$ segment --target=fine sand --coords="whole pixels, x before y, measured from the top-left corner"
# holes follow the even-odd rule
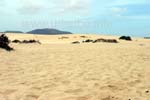
[[[134,38],[133,37],[133,41],[123,41],[118,40],[120,43],[97,43],[71,44],[71,42],[77,41],[81,41],[87,39],[108,38],[117,39],[117,36],[110,36],[88,35],[84,38],[79,36],[83,35],[55,35],[55,36],[23,34],[6,34],[12,40],[16,39],[23,40],[34,39],[38,40],[43,44],[17,44],[11,43],[10,45],[16,50],[10,52],[0,49],[0,100],[150,100],[150,39]],[[63,39],[60,37],[66,37]]]

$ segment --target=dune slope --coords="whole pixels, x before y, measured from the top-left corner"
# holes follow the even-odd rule
[[[80,44],[74,45],[69,42],[76,40],[84,40],[78,36],[80,35],[67,35],[69,39],[60,40],[61,35],[55,36],[44,36],[20,35],[11,35],[7,35],[12,39],[26,39],[33,38],[41,40],[42,45],[36,44],[11,44],[16,50],[12,52],[8,52],[4,50],[0,49],[0,100],[149,100],[150,96],[150,51],[150,41],[148,40],[138,39],[131,42],[121,41],[117,44],[103,43],[98,43],[94,44],[90,43],[86,44]],[[102,37],[100,36],[92,36],[87,35],[91,38]]]

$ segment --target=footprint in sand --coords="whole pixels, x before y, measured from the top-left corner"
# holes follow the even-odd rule
[[[40,97],[37,95],[28,95],[24,98],[27,98],[24,100],[36,100]]]
[[[16,89],[7,89],[5,90],[0,90],[0,93],[5,95],[9,95],[17,91]]]
[[[81,89],[71,89],[69,90],[63,91],[66,93],[76,94],[84,91]]]
[[[0,94],[0,100],[8,100],[8,98],[4,95]]]
[[[105,97],[99,100],[121,100],[119,98],[112,96],[108,96],[106,97]]]

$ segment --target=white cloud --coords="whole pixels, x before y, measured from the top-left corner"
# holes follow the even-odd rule
[[[123,14],[123,12],[128,12],[130,9],[125,8],[126,5],[134,4],[138,4],[149,3],[150,1],[150,0],[129,0],[96,0],[1,0],[0,5],[2,5],[5,7],[0,6],[0,12],[8,13],[8,14],[20,15],[20,14],[27,15],[32,15],[45,16],[52,17],[56,15],[58,16],[60,15],[69,17],[72,16],[82,16],[84,17],[89,15],[90,16],[96,16],[101,14],[102,17],[103,16],[110,15],[110,12],[112,15],[116,15],[118,16]],[[18,11],[20,13],[18,14]],[[98,14],[99,12],[100,14]]]
[[[84,11],[89,9],[90,5],[90,0],[70,0],[68,3],[68,0],[63,0],[65,1],[61,8],[63,11],[63,12],[67,12],[78,11]]]
[[[39,0],[34,1],[30,0],[19,0],[19,5],[20,5],[17,10],[21,13],[24,14],[32,14],[39,13],[43,8],[44,10],[44,6],[43,2],[42,2]]]
[[[20,0],[20,5],[21,5],[18,11],[24,14],[33,14],[37,13],[37,14],[41,12],[45,12],[49,13],[53,12],[58,13],[70,13],[85,12],[89,9],[90,3],[91,0],[50,0],[52,1],[48,0],[35,0],[37,1],[29,0]]]
[[[0,3],[0,7],[4,6],[5,4],[5,0],[1,0]]]
[[[136,12],[139,10],[137,6],[139,6],[139,9],[141,5],[147,5],[148,4],[149,5],[150,4],[150,0],[133,0],[135,1],[131,0],[116,0],[112,5],[108,5],[110,6],[109,9],[109,10],[113,16],[119,16],[129,18],[129,17],[133,17],[133,19],[136,15],[137,17],[135,18],[142,18],[143,16],[137,14]]]
[[[113,13],[121,13],[127,10],[127,8],[116,7],[112,7],[111,10]]]
[[[150,20],[150,16],[148,15],[142,15],[136,16],[138,15],[134,15],[130,16],[122,16],[122,18],[129,19],[138,20],[142,20],[140,19],[145,20]]]
[[[137,4],[145,4],[150,3],[150,1],[148,0],[115,0],[113,4],[114,5],[124,5]]]

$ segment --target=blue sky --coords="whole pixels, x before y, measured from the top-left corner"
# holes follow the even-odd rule
[[[116,35],[120,35],[143,36],[150,36],[150,0],[95,0],[1,0],[0,3],[0,31],[11,30],[20,30],[25,32],[33,29],[40,28],[53,28],[70,31],[76,33],[92,33]]]

